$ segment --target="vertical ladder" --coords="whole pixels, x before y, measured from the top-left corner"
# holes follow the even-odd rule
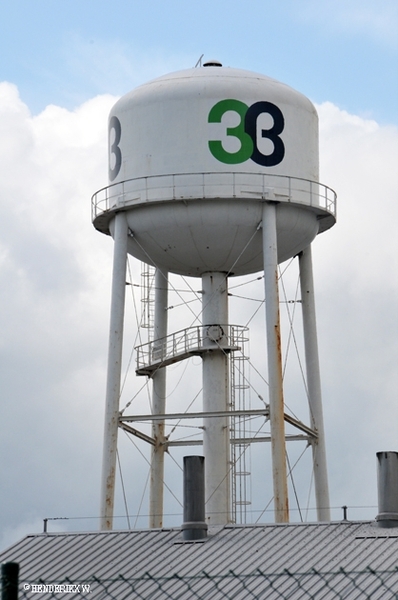
[[[155,267],[146,263],[142,263],[141,276],[141,296],[142,310],[141,327],[147,330],[148,338],[148,342],[153,341],[154,329],[154,317],[155,295]]]
[[[245,438],[250,437],[250,432],[247,432],[247,427],[246,416],[231,417],[231,429],[230,433],[231,447],[231,457],[232,517],[234,522],[242,524],[247,523],[247,507],[251,505],[251,483],[250,479],[251,473],[250,444],[244,442]],[[230,353],[230,388],[231,410],[246,410],[250,409],[250,401],[249,386],[245,373],[247,366],[248,356],[245,355],[245,349],[243,345],[240,351]]]

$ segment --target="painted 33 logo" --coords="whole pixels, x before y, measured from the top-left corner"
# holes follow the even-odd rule
[[[228,111],[235,111],[241,117],[237,126],[226,128],[226,135],[236,137],[240,143],[240,148],[234,152],[229,152],[224,148],[221,140],[212,140],[208,142],[210,151],[215,158],[221,162],[228,164],[236,164],[244,162],[249,159],[260,165],[268,167],[274,166],[282,162],[285,154],[285,147],[280,135],[284,128],[284,118],[282,112],[275,104],[265,101],[256,102],[249,107],[244,102],[234,99],[224,99],[215,104],[210,111],[208,117],[208,123],[221,123],[223,115]],[[262,153],[258,147],[257,132],[257,118],[265,112],[273,118],[273,125],[268,129],[261,129],[261,137],[269,139],[273,145],[273,151],[269,154]]]

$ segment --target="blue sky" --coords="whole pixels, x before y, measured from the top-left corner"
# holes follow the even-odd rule
[[[0,24],[0,197],[2,220],[0,239],[0,384],[1,390],[0,463],[0,550],[30,532],[41,531],[44,517],[66,516],[91,519],[50,522],[50,530],[96,529],[98,514],[113,241],[94,230],[90,218],[90,196],[107,182],[106,122],[116,98],[143,82],[171,71],[193,67],[200,57],[220,59],[224,65],[263,73],[298,89],[316,103],[320,121],[321,182],[338,191],[338,221],[331,231],[314,240],[314,260],[327,448],[333,518],[341,518],[341,505],[349,505],[349,517],[372,519],[377,512],[375,453],[381,450],[397,450],[398,239],[395,231],[398,220],[398,5],[396,0],[255,0],[243,4],[207,0],[190,4],[181,0],[140,2],[89,0],[15,0],[3,9]],[[126,480],[129,514],[138,514],[148,466],[124,439],[120,457],[130,475]],[[263,317],[251,329],[253,357],[264,357],[262,333]],[[124,391],[123,406],[136,396],[144,381],[129,374]],[[130,305],[126,338],[126,364],[137,335],[133,310]],[[235,308],[238,324],[250,320],[255,302]],[[263,496],[269,500],[270,477],[263,477],[257,507],[263,508]],[[182,373],[176,367],[170,376],[172,396]],[[118,482],[116,513],[124,513],[124,502]],[[137,412],[148,412],[146,389],[143,401],[138,394]],[[178,311],[172,325],[174,331],[187,325]],[[140,282],[140,266],[132,262],[132,280]],[[191,399],[193,387],[188,379],[181,395]],[[287,395],[296,397],[294,371]],[[172,483],[181,481],[179,472],[169,471]],[[264,291],[241,288],[244,297]],[[181,511],[168,497],[167,511]],[[199,371],[198,360],[188,367]],[[258,380],[259,394],[267,394]],[[177,296],[169,304],[180,304]]]
[[[382,123],[396,122],[398,115],[398,35],[398,6],[394,0],[343,0],[319,2],[312,0],[253,1],[243,4],[206,0],[199,3],[187,3],[182,0],[140,2],[89,0],[35,0],[18,0],[8,4],[0,24],[0,72],[3,79],[17,84],[23,99],[34,113],[42,110],[47,104],[54,103],[70,108],[99,93],[123,94],[140,82],[169,70],[193,66],[203,52],[207,58],[216,57],[226,65],[258,71],[290,84],[318,103],[328,100],[349,112],[373,118]]]

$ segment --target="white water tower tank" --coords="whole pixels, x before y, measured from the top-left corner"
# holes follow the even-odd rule
[[[223,67],[213,60],[209,65],[165,75],[141,86],[122,97],[114,106],[109,116],[109,186],[94,196],[94,224],[100,231],[113,234],[112,218],[117,210],[126,210],[129,229],[133,233],[128,242],[128,252],[139,259],[175,273],[196,276],[215,271],[238,276],[263,269],[261,224],[263,200],[277,201],[278,262],[282,262],[306,248],[318,233],[332,226],[336,220],[328,209],[328,188],[319,184],[318,147],[318,120],[315,108],[306,97],[286,85],[262,75],[243,70]]]
[[[206,510],[209,523],[217,525],[230,522],[230,415],[228,355],[238,350],[228,318],[228,278],[264,270],[269,407],[275,514],[276,522],[287,522],[289,517],[284,419],[283,377],[279,312],[278,263],[300,254],[300,273],[310,415],[315,489],[319,521],[328,521],[330,517],[312,278],[311,243],[318,233],[330,228],[335,222],[335,193],[319,182],[318,151],[318,121],[315,109],[309,100],[289,87],[265,76],[243,70],[222,67],[216,60],[202,66],[163,76],[137,88],[116,102],[109,116],[109,185],[93,195],[93,223],[98,230],[115,237],[101,501],[101,528],[112,528],[117,435],[120,418],[119,408],[127,253],[157,267],[158,284],[155,290],[155,329],[158,333],[155,351],[149,350],[145,373],[153,376],[153,441],[157,449],[152,453],[150,506],[151,526],[161,527],[163,508],[163,476],[165,447],[166,383],[165,370],[170,361],[157,359],[159,347],[167,348],[167,271],[202,278],[202,332],[194,350],[202,356],[203,400],[203,452],[206,459]],[[188,352],[179,354],[178,360],[190,357]]]

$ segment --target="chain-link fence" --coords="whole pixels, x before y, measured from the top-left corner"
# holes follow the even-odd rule
[[[346,571],[341,568],[335,571],[318,571],[294,572],[267,573],[257,570],[251,573],[239,574],[232,571],[222,575],[210,575],[203,571],[199,574],[190,576],[184,575],[156,576],[146,573],[142,576],[125,578],[121,575],[111,579],[99,579],[91,576],[83,581],[66,578],[61,581],[44,581],[40,579],[33,581],[18,581],[18,566],[15,562],[2,565],[2,589],[1,600],[20,600],[36,598],[43,600],[66,598],[70,599],[121,600],[221,600],[225,599],[242,600],[314,600],[398,600],[398,566],[393,570],[374,570],[370,568],[363,571]],[[11,569],[7,571],[8,565],[14,565]]]

